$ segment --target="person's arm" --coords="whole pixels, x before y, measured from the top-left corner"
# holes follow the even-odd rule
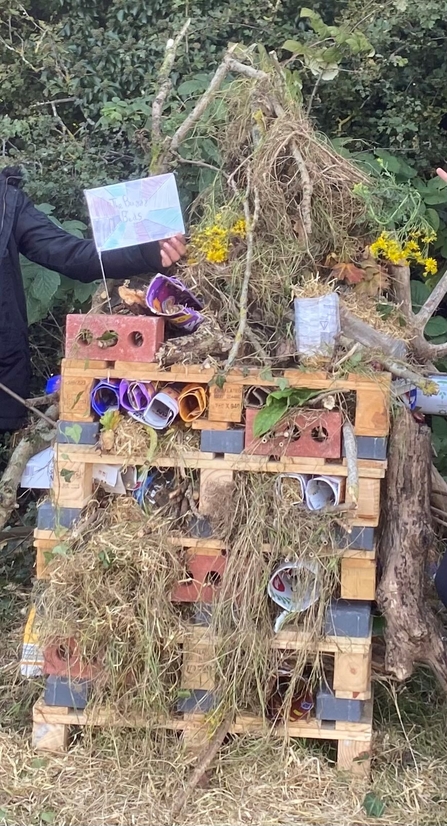
[[[13,231],[19,251],[28,259],[72,279],[87,283],[101,279],[102,275],[98,253],[93,240],[79,239],[57,226],[45,215],[35,208],[28,197],[20,190],[18,197],[15,222]],[[167,241],[157,242],[102,253],[102,260],[106,277],[112,279],[122,279],[150,272],[154,273],[161,272],[179,259],[184,254],[185,249],[182,239],[174,238]]]

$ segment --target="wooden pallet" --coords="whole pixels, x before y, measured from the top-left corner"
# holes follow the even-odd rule
[[[371,601],[375,600],[376,576],[376,564],[375,551],[366,551],[349,549],[340,552],[340,595],[342,599]],[[34,533],[34,545],[36,552],[36,579],[49,579],[52,563],[51,555],[55,547],[63,543],[63,533],[36,529]],[[211,556],[224,549],[224,543],[212,539],[200,540],[193,538],[183,537],[181,541],[172,537],[172,544],[188,548],[191,555]],[[270,550],[270,546],[265,544],[264,549],[267,555]]]
[[[369,378],[354,374],[341,379],[329,378],[325,374],[292,369],[274,374],[254,369],[230,371],[222,388],[215,383],[216,371],[195,365],[161,368],[156,364],[65,359],[62,365],[60,416],[65,421],[93,421],[90,405],[91,390],[98,379],[125,379],[158,383],[195,383],[207,386],[208,404],[206,416],[192,424],[194,429],[223,430],[242,423],[245,390],[251,386],[273,389],[282,386],[285,378],[290,387],[315,389],[355,395],[355,434],[359,436],[383,438],[389,434],[390,375],[382,374]],[[272,647],[282,651],[307,651],[310,657],[320,656],[331,657],[333,664],[333,690],[336,698],[365,701],[365,719],[360,723],[324,723],[314,719],[302,720],[272,729],[272,733],[281,736],[335,740],[338,744],[338,766],[362,774],[368,773],[372,728],[371,705],[371,638],[328,637],[316,642],[299,627],[288,627],[274,636]],[[180,467],[199,472],[199,510],[205,517],[214,511],[217,488],[226,494],[236,472],[274,474],[292,472],[340,477],[343,488],[347,475],[347,460],[285,456],[280,459],[255,455],[248,450],[240,454],[216,454],[190,450],[177,457],[157,456],[151,464],[160,468]],[[102,454],[96,446],[56,444],[53,499],[59,507],[83,508],[93,494],[93,465],[98,463],[137,467],[146,464],[146,456],[121,457],[115,454]],[[105,712],[77,712],[66,708],[46,707],[41,700],[34,708],[33,741],[37,749],[62,750],[66,748],[70,726],[145,725],[144,721],[117,720]],[[183,662],[180,682],[181,688],[211,690],[215,687],[213,663],[216,642],[209,628],[191,626],[183,641]],[[375,594],[376,550],[366,551],[350,547],[340,552],[340,595],[343,599],[373,601]],[[359,459],[358,464],[359,486],[358,506],[352,524],[361,527],[376,527],[379,521],[381,480],[385,477],[387,461]],[[192,751],[208,743],[209,733],[206,716],[199,714],[179,714],[159,723],[160,727],[181,731],[184,742]],[[35,531],[38,578],[47,578],[49,571],[46,555],[63,540],[63,532]],[[214,538],[202,539],[172,535],[171,542],[186,549],[190,556],[214,556],[224,549],[222,541]],[[256,736],[270,728],[264,719],[243,714],[235,719],[231,732]]]
[[[281,385],[285,378],[290,387],[316,389],[345,393],[356,392],[355,434],[359,436],[385,437],[389,432],[389,419],[391,376],[382,372],[370,379],[354,373],[342,379],[329,378],[323,373],[291,369],[266,376],[266,372],[258,369],[233,370],[228,373],[224,387],[220,388],[212,384],[217,372],[214,368],[205,368],[195,365],[178,365],[163,369],[156,364],[139,364],[117,361],[113,362],[76,359],[64,359],[62,363],[60,414],[62,419],[82,421],[92,420],[90,406],[90,393],[95,381],[101,379],[129,379],[156,382],[195,383],[210,385],[208,420],[220,422],[239,422],[241,417],[243,388],[254,385],[273,389]]]
[[[337,722],[333,723],[323,722],[310,718],[273,727],[261,718],[250,714],[238,715],[230,729],[231,734],[259,736],[268,732],[274,736],[292,738],[308,738],[322,740],[337,741],[337,768],[363,776],[369,775],[372,734],[372,703],[365,703],[364,720],[358,723]],[[64,707],[46,706],[42,699],[35,704],[33,711],[33,745],[36,750],[60,753],[67,751],[70,729],[74,727],[100,727],[145,728],[148,724],[142,719],[119,718],[106,711],[78,711]],[[192,751],[196,751],[204,746],[210,737],[209,724],[205,715],[199,714],[180,714],[158,722],[158,727],[183,733],[185,746]]]

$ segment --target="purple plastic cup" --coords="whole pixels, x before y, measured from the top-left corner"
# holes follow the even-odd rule
[[[148,288],[146,296],[146,303],[149,309],[155,314],[166,318],[170,324],[187,332],[194,332],[203,321],[205,317],[198,311],[203,309],[203,304],[194,295],[179,279],[158,274],[151,282]]]

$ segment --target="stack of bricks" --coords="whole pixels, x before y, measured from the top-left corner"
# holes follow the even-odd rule
[[[299,430],[299,438],[284,445],[275,434],[267,440],[255,440],[253,434],[254,409],[245,407],[248,389],[254,387],[261,398],[287,381],[289,387],[350,394],[355,401],[354,429],[357,441],[359,485],[357,509],[350,534],[339,530],[340,592],[327,609],[325,635],[318,643],[318,652],[333,658],[333,682],[318,691],[315,716],[274,727],[277,734],[337,741],[338,767],[360,773],[368,773],[372,731],[371,663],[372,627],[371,605],[376,595],[376,529],[379,523],[381,484],[386,472],[386,452],[389,427],[390,377],[381,373],[371,379],[355,374],[335,379],[320,373],[289,369],[275,376],[252,369],[230,371],[222,388],[214,383],[215,369],[191,365],[176,365],[164,370],[155,363],[155,353],[164,335],[161,319],[132,317],[99,316],[105,330],[115,329],[117,322],[124,325],[115,351],[113,346],[102,352],[84,336],[85,344],[79,342],[79,332],[95,322],[95,316],[75,316],[68,326],[66,357],[62,365],[60,416],[55,454],[52,500],[39,508],[35,541],[38,579],[48,577],[48,554],[61,540],[61,534],[74,523],[93,494],[93,466],[97,462],[120,465],[117,455],[97,453],[98,424],[90,407],[91,390],[99,380],[119,379],[181,385],[198,384],[206,388],[208,404],[205,416],[191,423],[192,428],[200,431],[201,449],[182,454],[182,466],[200,473],[199,511],[206,522],[220,485],[224,489],[231,483],[235,472],[328,475],[347,481],[347,464],[344,456],[341,415],[336,411],[314,411],[319,418],[308,432],[301,412],[291,415],[290,426]],[[179,584],[172,596],[177,602],[196,602],[196,619],[183,645],[182,697],[168,727],[181,731],[189,748],[199,748],[209,735],[204,716],[212,706],[215,683],[212,665],[214,644],[204,604],[211,604],[224,571],[227,547],[206,531],[183,537],[191,580]],[[64,670],[62,656],[60,668],[53,669],[45,695],[35,706],[33,736],[36,749],[65,749],[70,725],[104,725],[104,716],[87,712],[84,673],[75,688],[70,688],[70,670]],[[273,647],[288,652],[306,649],[310,643],[303,631],[287,627],[273,636]],[[236,716],[231,733],[262,732],[267,724],[263,719],[247,714]],[[154,467],[175,467],[175,459],[156,455]],[[74,422],[82,427],[75,445],[70,438]],[[126,464],[143,465],[144,457],[134,456]],[[315,426],[326,435],[323,440],[315,438]],[[350,503],[348,490],[343,501]],[[144,356],[139,344],[145,342]]]

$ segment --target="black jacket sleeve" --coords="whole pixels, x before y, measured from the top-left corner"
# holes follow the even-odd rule
[[[44,214],[35,208],[28,197],[21,190],[18,195],[14,229],[13,231],[19,252],[32,261],[69,278],[87,283],[101,279],[102,275],[99,257],[93,240],[83,240],[58,227]],[[112,279],[124,279],[149,272],[153,273],[162,272],[159,242],[156,242],[102,253],[102,260],[106,277]]]

